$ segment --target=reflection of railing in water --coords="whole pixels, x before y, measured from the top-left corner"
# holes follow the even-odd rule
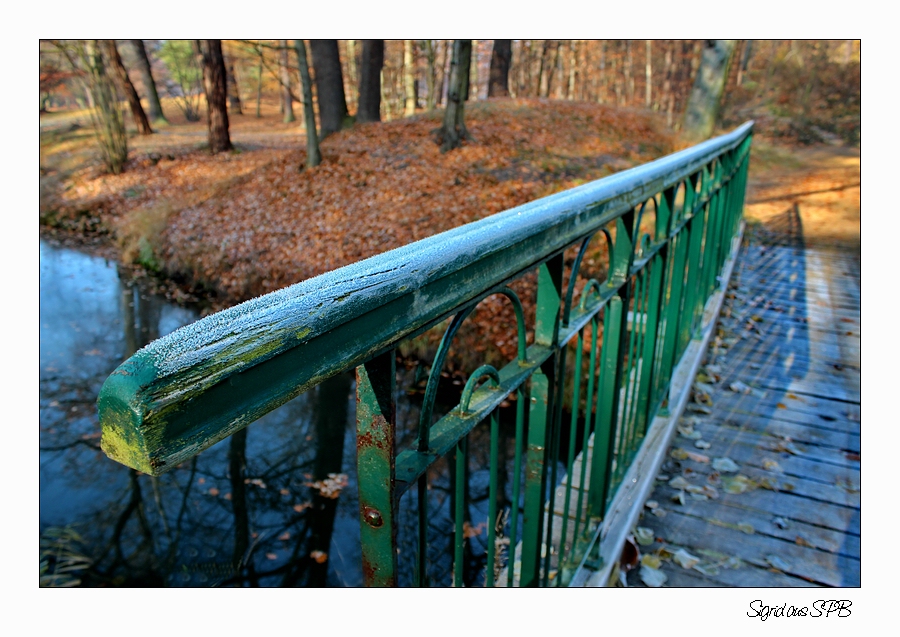
[[[739,227],[745,189],[752,125],[748,123],[731,133],[632,170],[554,195],[311,279],[201,320],[152,343],[129,359],[108,378],[99,397],[103,448],[111,458],[156,476],[237,431],[289,399],[344,370],[357,369],[357,448],[363,572],[367,585],[398,584],[398,525],[408,506],[416,518],[414,583],[427,586],[435,576],[429,565],[447,561],[429,552],[429,473],[446,460],[451,476],[449,509],[453,518],[452,584],[565,585],[596,538],[598,526],[631,464],[636,460],[650,421],[666,409],[671,376],[699,325],[706,301],[713,293]],[[433,423],[432,410],[442,367],[459,328],[482,299],[501,294],[516,308],[518,358],[499,369],[484,364],[469,376],[459,405]],[[428,378],[415,444],[397,448],[395,394],[397,345],[451,317]],[[575,298],[580,265],[593,238],[602,234],[610,255],[606,281],[588,280]],[[502,474],[498,409],[511,398],[516,403],[512,480]],[[526,318],[516,293],[507,285],[536,269],[538,277],[533,343],[526,342]],[[487,511],[472,519],[472,470],[487,469]],[[487,467],[473,467],[466,443],[471,435],[489,436]],[[471,537],[486,533],[483,573],[471,573]],[[580,247],[571,268],[565,265],[564,250]]]

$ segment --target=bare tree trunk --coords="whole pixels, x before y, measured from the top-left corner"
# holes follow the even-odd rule
[[[85,44],[85,55],[89,76],[90,95],[96,105],[92,112],[92,116],[95,120],[96,133],[103,160],[107,170],[113,174],[120,174],[124,169],[124,165],[127,159],[127,140],[124,125],[100,49],[98,40],[87,40]]]
[[[157,89],[152,75],[150,62],[142,40],[130,40],[136,53],[137,64],[139,73],[147,95],[149,110],[148,117],[153,122],[166,122],[160,102]]]
[[[410,116],[415,114],[416,104],[415,79],[415,65],[414,40],[404,40],[403,65],[403,77],[405,101],[404,116]]]
[[[450,69],[452,54],[453,40],[445,40],[443,43],[443,52],[441,64],[441,90],[440,97],[441,104],[446,108],[448,99],[450,80]]]
[[[752,54],[752,40],[744,40],[742,44],[741,61],[738,67],[737,83],[738,87],[742,85],[743,75],[748,69],[750,58]]]
[[[673,55],[674,43],[670,42],[666,48],[665,59],[665,80],[663,90],[663,103],[666,109],[666,117],[667,125],[671,127],[673,122],[674,102],[674,93],[672,85],[673,63]]]
[[[555,88],[554,95],[555,99],[562,99],[563,94],[562,90],[563,84],[563,72],[561,52],[562,41],[557,40],[555,47],[554,62],[549,82],[554,82],[553,87]]]
[[[307,159],[306,164],[307,168],[312,168],[321,164],[321,157],[316,126],[312,93],[312,82],[310,77],[305,44],[302,39],[295,39],[295,48],[298,58],[303,100],[304,118],[307,140]]]
[[[650,108],[652,101],[652,40],[645,40],[645,92],[645,107]]]
[[[716,122],[720,102],[724,89],[729,63],[734,51],[735,40],[707,40],[703,50],[701,61],[696,78],[686,109],[683,126],[686,137],[690,140],[697,141],[708,138],[712,133]]]
[[[569,49],[569,74],[566,98],[570,101],[575,100],[575,93],[578,51],[577,50],[578,40],[570,40]]]
[[[520,46],[518,85],[517,93],[519,97],[526,97],[530,95],[530,77],[532,62],[532,40],[525,40]]]
[[[460,146],[462,140],[469,137],[464,121],[464,104],[469,84],[469,67],[471,59],[471,40],[454,40],[451,63],[450,82],[447,106],[442,128],[440,130],[441,152],[445,152]]]
[[[597,101],[602,104],[605,104],[607,99],[606,90],[606,40],[600,40],[600,87],[597,92]]]
[[[227,110],[227,104],[226,73],[220,40],[204,40],[199,44],[202,57],[204,86],[207,100],[208,135],[210,151],[214,154],[232,149],[229,133],[229,124]]]
[[[631,40],[625,40],[626,53],[625,68],[625,84],[627,104],[629,106],[633,106],[635,87],[633,69],[633,49]]]
[[[117,79],[119,87],[126,96],[139,135],[149,135],[153,133],[146,115],[142,107],[138,94],[129,78],[114,40],[110,39],[103,41],[107,58],[109,59],[114,74]]]
[[[436,102],[435,97],[435,52],[433,44],[431,40],[422,40],[425,51],[427,68],[426,69],[426,88],[427,92],[426,103],[426,107],[428,111],[434,111]]]
[[[511,40],[494,40],[490,67],[488,93],[488,97],[508,97],[510,93],[508,89],[510,68],[512,52],[511,49]]]
[[[242,104],[240,96],[240,92],[236,76],[234,61],[230,58],[227,65],[227,81],[229,106],[233,114],[242,114]]]
[[[338,131],[343,127],[345,119],[349,116],[345,98],[341,66],[337,40],[310,40],[310,48],[315,76],[321,126],[321,138]]]
[[[263,51],[261,47],[259,51],[258,78],[257,86],[256,105],[256,117],[261,118],[261,97],[262,91]]]
[[[546,60],[552,40],[545,40],[543,46],[541,54],[538,90],[538,97],[548,97],[549,95],[550,75],[552,71]]]
[[[384,40],[362,40],[362,48],[360,68],[359,97],[357,112],[357,122],[377,122],[381,120],[380,114],[381,96],[380,76],[384,61]]]
[[[478,55],[478,40],[472,40],[472,58],[470,61],[470,84],[468,92],[470,101],[476,101],[480,98],[478,94],[479,88],[478,65],[479,56]]]
[[[281,91],[283,119],[284,123],[289,123],[295,121],[295,117],[293,112],[292,97],[290,87],[289,59],[287,46],[287,40],[279,40],[279,45],[280,49],[279,56],[279,68],[281,83]]]
[[[356,40],[346,40],[348,76],[348,100],[349,104],[358,103],[358,96],[356,93],[359,83],[358,56]]]

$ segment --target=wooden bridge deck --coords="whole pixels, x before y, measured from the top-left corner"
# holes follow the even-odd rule
[[[744,246],[719,323],[718,337],[695,384],[695,398],[682,418],[650,500],[637,526],[652,529],[653,543],[640,547],[641,553],[661,556],[660,570],[668,577],[665,586],[860,586],[860,254],[798,246],[753,244]],[[642,585],[639,568],[628,573],[628,585]],[[671,557],[681,549],[689,555],[682,567]],[[721,468],[723,457],[735,463],[730,471]]]

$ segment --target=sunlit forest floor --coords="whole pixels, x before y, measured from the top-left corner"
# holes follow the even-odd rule
[[[173,104],[163,104],[171,124],[157,128],[156,135],[129,137],[129,161],[122,175],[102,174],[87,111],[51,113],[41,116],[41,233],[81,243],[127,264],[134,264],[174,282],[168,292],[177,300],[212,299],[212,308],[223,307],[526,202],[660,157],[684,146],[655,113],[585,103],[511,99],[467,104],[467,122],[473,141],[456,151],[441,155],[432,135],[440,125],[441,111],[378,124],[359,125],[326,138],[322,143],[323,165],[305,170],[305,137],[299,123],[283,124],[276,104],[263,103],[261,117],[256,118],[253,105],[245,105],[246,114],[229,117],[235,152],[212,156],[206,152],[206,121],[187,123]],[[772,224],[786,210],[797,204],[808,240],[860,249],[860,149],[826,145],[792,147],[757,138],[755,142],[746,215],[751,224]]]

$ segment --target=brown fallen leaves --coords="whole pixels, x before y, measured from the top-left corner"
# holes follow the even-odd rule
[[[119,236],[120,245],[152,246],[155,262],[163,272],[216,293],[221,308],[302,280],[663,155],[674,150],[674,141],[650,115],[594,104],[556,101],[503,99],[467,105],[467,124],[473,140],[454,152],[441,154],[431,135],[440,123],[440,112],[384,123],[358,125],[328,137],[322,144],[324,163],[313,169],[300,170],[305,160],[303,138],[296,133],[296,150],[258,148],[210,156],[204,152],[167,150],[165,155],[137,155],[121,176],[82,174],[57,200],[56,217],[87,215],[100,220],[92,226]],[[481,348],[496,347],[507,360],[515,356],[515,339],[508,328],[516,322],[509,303],[498,301],[490,310],[471,317],[479,337],[471,341]],[[582,271],[590,277],[605,272],[605,256],[589,252]],[[534,283],[528,280],[518,283],[526,307],[530,306]],[[140,242],[142,227],[151,235]]]

